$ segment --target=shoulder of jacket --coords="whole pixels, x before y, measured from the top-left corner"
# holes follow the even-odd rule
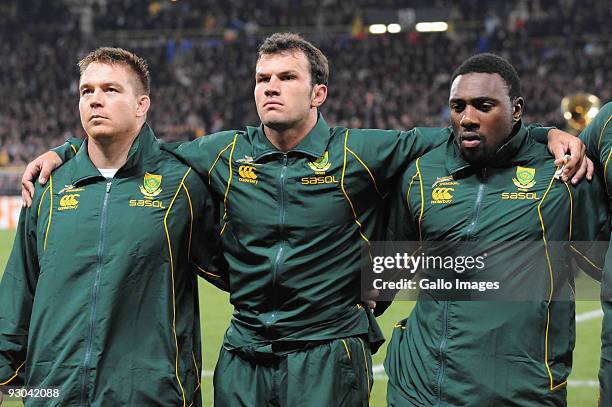
[[[52,181],[53,185],[53,191],[56,192],[60,190],[65,187],[65,185],[70,184],[72,179],[73,173],[75,172],[77,165],[76,159],[71,159],[66,162],[59,167],[51,173],[51,179],[41,188],[45,189],[49,186]],[[39,186],[38,182],[36,182],[36,186]]]
[[[156,167],[163,171],[181,172],[182,173],[186,172],[190,165],[188,165],[177,158],[176,156],[169,152],[162,149],[153,158],[156,160]]]
[[[603,116],[608,117],[611,115],[612,115],[612,101],[605,104],[605,105],[601,107],[600,112]]]
[[[448,147],[447,143],[443,143],[427,152],[420,157],[411,164],[416,166],[416,161],[418,160],[420,165],[445,165],[448,153]]]
[[[532,135],[528,134],[527,136],[526,145],[522,150],[522,152],[517,155],[515,161],[522,161],[526,159],[533,161],[535,166],[542,167],[542,168],[549,165],[554,165],[554,156],[550,153],[546,144],[540,143],[534,139]]]
[[[235,137],[243,137],[247,134],[246,130],[226,130],[228,131],[223,131],[203,136],[202,138],[212,145],[216,144],[219,145],[226,144],[232,142]]]
[[[395,130],[371,129],[349,129],[341,127],[337,127],[332,129],[334,133],[339,132],[344,135],[347,130],[350,138],[353,138],[361,140],[371,140],[376,137],[383,138],[387,138],[394,139],[400,136],[402,132]]]
[[[241,137],[245,134],[245,130],[231,130],[229,131],[224,131],[205,135],[197,139],[182,145],[180,149],[191,149],[194,145],[201,149],[205,149],[211,153],[223,149],[232,143],[235,137]]]
[[[190,166],[176,157],[171,153],[164,150],[160,150],[159,154],[155,156],[156,160],[155,166],[161,175],[165,174],[178,177],[179,179],[183,179],[186,184],[192,185],[197,187],[199,183],[203,183],[203,182],[199,174]]]
[[[392,148],[397,144],[402,132],[394,130],[368,129],[349,129],[341,127],[332,128],[332,142],[344,144],[346,142],[347,147],[356,153],[361,156],[370,157],[374,156],[376,157]]]

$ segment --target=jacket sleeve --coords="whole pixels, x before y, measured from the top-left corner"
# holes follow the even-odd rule
[[[81,146],[84,140],[77,138],[73,137],[68,139],[65,143],[59,146],[54,148],[51,150],[59,155],[63,162],[65,162],[73,158],[76,154],[78,150]]]
[[[391,196],[389,222],[387,230],[387,241],[415,241],[420,240],[418,229],[411,206],[411,198],[420,197],[420,178],[417,170],[417,166],[414,162],[403,175],[396,187],[394,192]]]
[[[420,182],[414,162],[403,175],[396,187],[390,198],[389,220],[386,234],[385,249],[385,256],[400,250],[405,250],[406,246],[394,242],[401,242],[416,241],[420,240],[417,226],[410,205],[411,194],[416,194],[417,199],[420,195]],[[391,305],[391,301],[378,301],[374,312],[375,316],[379,316]],[[370,278],[374,279],[375,275]]]
[[[451,128],[422,128],[418,127],[408,131],[383,130],[371,129],[352,129],[341,134],[343,138],[344,153],[347,159],[354,159],[364,166],[374,179],[380,194],[384,196],[392,192],[399,178],[414,160],[434,148],[439,146],[447,141],[451,134]]]
[[[182,142],[176,142],[162,143],[162,149],[172,154],[201,174],[206,173],[209,168],[205,145],[205,137],[203,137],[192,141]],[[63,161],[65,162],[73,158],[84,141],[74,137],[69,139],[63,144],[50,150],[58,154]]]
[[[188,177],[186,184],[192,206],[193,216],[192,232],[189,257],[193,272],[224,291],[229,291],[229,276],[228,267],[222,255],[220,233],[220,203],[213,199],[206,185],[197,173],[193,172]]]
[[[531,124],[525,127],[533,139],[537,142],[541,144],[548,144],[548,134],[549,130],[556,128],[554,127],[543,127],[539,124]]]
[[[161,148],[170,153],[186,164],[194,169],[204,180],[208,180],[210,170],[224,153],[229,156],[235,147],[236,140],[241,132],[233,130],[231,131],[225,131],[204,136],[192,141],[180,143],[175,142],[171,143],[162,143]]]
[[[572,237],[570,245],[570,254],[578,267],[594,279],[601,281],[610,232],[610,224],[607,197],[600,177],[596,174],[590,183],[583,182],[573,188],[573,198]]]
[[[344,143],[347,157],[355,156],[372,174],[383,195],[392,191],[400,175],[404,173],[407,167],[419,157],[446,142],[452,134],[452,128],[431,128],[417,127],[408,131],[381,130],[369,129],[352,129],[342,136],[346,138]],[[534,124],[527,127],[531,134],[545,144],[547,143],[547,133],[551,128]]]
[[[612,142],[612,101],[603,106],[588,126],[580,133],[579,138],[583,141],[586,146],[588,154],[602,171],[607,170],[607,166],[610,156],[610,149]]]
[[[24,381],[26,350],[31,313],[39,271],[37,251],[37,244],[35,210],[36,204],[31,208],[22,208],[12,251],[10,256],[0,284],[0,385],[22,385]]]

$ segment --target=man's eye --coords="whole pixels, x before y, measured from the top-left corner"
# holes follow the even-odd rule
[[[462,104],[451,104],[450,106],[451,110],[455,111],[456,112],[460,112],[464,110],[464,105]]]
[[[91,90],[89,89],[84,89],[81,91],[81,95],[85,95],[91,93]]]
[[[256,82],[259,83],[268,82],[269,80],[269,78],[265,77],[261,77],[257,78]]]
[[[478,100],[474,101],[473,106],[477,109],[484,112],[490,111],[492,109],[496,106],[495,102],[490,100],[482,99],[483,100]]]

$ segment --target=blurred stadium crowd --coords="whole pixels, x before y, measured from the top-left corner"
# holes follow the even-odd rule
[[[72,135],[82,135],[78,112],[78,73],[75,62],[97,45],[121,46],[135,51],[149,61],[152,75],[152,109],[149,119],[160,137],[168,140],[192,138],[221,130],[259,124],[253,101],[253,72],[258,42],[273,31],[298,31],[322,49],[330,60],[330,95],[322,110],[329,124],[381,128],[406,129],[416,126],[447,126],[449,118],[447,104],[450,74],[461,61],[474,53],[488,51],[505,56],[518,68],[526,101],[526,120],[564,127],[559,106],[562,96],[575,92],[594,93],[604,102],[612,99],[612,24],[612,11],[607,0],[549,0],[508,2],[499,0],[341,0],[238,0],[216,1],[176,0],[6,0],[0,3],[0,95],[0,166],[20,165]],[[451,29],[443,33],[419,33],[412,31],[381,35],[368,35],[364,17],[369,9],[400,9],[407,8],[447,9]]]

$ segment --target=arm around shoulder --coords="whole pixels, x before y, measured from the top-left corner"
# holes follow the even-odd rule
[[[570,245],[570,253],[579,268],[596,280],[601,280],[610,234],[610,216],[605,188],[599,176],[595,176],[591,182],[582,182],[572,189],[574,203],[572,225],[572,241]]]
[[[198,173],[192,171],[186,179],[186,186],[192,206],[193,219],[189,258],[192,271],[212,284],[225,291],[229,291],[229,271],[221,250],[220,212],[221,204],[214,199],[207,186]]]
[[[400,176],[414,160],[429,151],[445,143],[451,135],[451,128],[426,128],[418,127],[408,131],[365,129],[353,129],[348,132],[346,145],[349,150],[347,155],[348,159],[353,156],[358,157],[359,161],[364,164],[373,175],[378,185],[386,192],[391,191]]]
[[[170,153],[186,164],[190,166],[206,180],[209,172],[218,160],[223,156],[229,156],[235,146],[237,138],[244,132],[238,131],[225,131],[203,136],[192,141],[180,143],[162,143],[161,148]]]

